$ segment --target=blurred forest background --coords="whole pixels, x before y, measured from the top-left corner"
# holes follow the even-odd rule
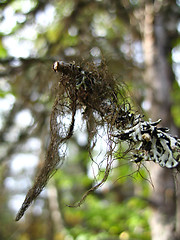
[[[88,157],[87,146],[83,132],[77,132],[68,146],[67,159],[50,181],[48,185],[28,211],[20,222],[14,222],[16,213],[20,207],[38,169],[42,165],[49,141],[49,118],[55,95],[55,90],[58,77],[52,70],[53,62],[57,60],[83,62],[81,61],[100,63],[102,57],[106,59],[109,70],[118,80],[126,84],[133,103],[143,110],[153,121],[162,118],[162,125],[170,128],[172,134],[180,136],[180,41],[179,37],[180,29],[180,0],[78,0],[0,0],[0,154],[0,239],[7,240],[143,240],[174,240],[180,239],[180,182],[179,173],[162,168],[153,163],[149,163],[138,168],[136,164],[119,160],[107,181],[101,188],[90,195],[80,208],[70,208],[65,205],[79,201],[83,193],[93,185],[95,168]]]

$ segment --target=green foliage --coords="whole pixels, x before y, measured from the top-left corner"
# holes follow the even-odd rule
[[[0,38],[0,58],[5,58],[7,55],[7,51],[4,47]]]
[[[86,200],[80,208],[75,208],[63,207],[63,218],[66,223],[68,232],[75,240],[80,239],[93,239],[97,240],[120,239],[126,239],[122,236],[128,236],[127,239],[139,240],[145,240],[150,239],[150,232],[148,223],[148,219],[150,215],[150,210],[146,201],[134,196],[128,197],[128,192],[132,192],[133,184],[135,184],[141,196],[148,197],[149,187],[147,180],[142,177],[147,175],[146,168],[136,172],[137,166],[134,168],[135,172],[133,175],[133,170],[127,163],[113,170],[116,170],[112,176],[110,177],[108,185],[114,186],[116,188],[113,192],[106,187],[106,185],[93,194],[88,196]],[[55,178],[58,189],[61,189],[61,205],[65,206],[71,204],[75,201],[79,201],[82,195],[92,181],[91,179],[79,172],[78,177],[74,172],[76,172],[72,163],[72,161],[68,166],[64,166],[63,171],[56,174],[54,178]],[[69,168],[72,168],[75,170],[68,175]],[[116,179],[119,174],[123,178]],[[71,191],[72,195],[69,195]]]
[[[128,239],[150,239],[150,234],[147,220],[150,214],[149,210],[144,202],[136,198],[132,198],[121,203],[109,202],[108,199],[101,201],[95,196],[89,196],[86,202],[82,208],[78,209],[64,209],[64,216],[68,225],[69,232],[75,239],[79,239],[80,236],[84,236],[84,239],[88,239],[88,236],[98,240],[103,239],[118,239],[123,232],[127,233],[129,237]]]
[[[180,87],[178,83],[176,82],[174,82],[174,87],[172,96],[173,102],[172,108],[171,109],[174,120],[177,126],[180,127],[180,107],[179,109],[180,101]]]

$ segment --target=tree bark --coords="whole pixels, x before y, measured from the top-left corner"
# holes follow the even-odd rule
[[[153,121],[162,118],[162,125],[170,127],[172,133],[176,135],[177,131],[173,123],[170,110],[171,108],[171,100],[170,95],[173,81],[172,76],[173,76],[172,67],[168,59],[171,53],[170,41],[169,36],[166,30],[166,17],[164,11],[159,11],[155,8],[154,1],[145,1],[145,5],[143,29],[143,43],[145,64],[146,68],[144,78],[147,87],[146,94],[146,101],[150,107],[148,112]],[[162,168],[156,164],[152,163],[148,165],[150,169],[152,179],[154,187],[151,192],[151,196],[152,200],[155,204],[151,218],[149,222],[152,236],[152,240],[171,240],[176,239],[175,228],[176,201],[175,196],[175,186],[174,182],[173,171],[168,169]]]
[[[58,235],[60,237],[64,238],[66,231],[64,226],[63,221],[61,214],[60,208],[59,207],[58,196],[58,192],[53,181],[51,181],[47,188],[48,197],[49,209],[49,230],[49,238],[47,239],[52,239],[52,236]]]

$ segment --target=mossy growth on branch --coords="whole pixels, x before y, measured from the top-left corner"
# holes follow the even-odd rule
[[[102,179],[93,187],[86,192],[78,203],[72,206],[80,206],[88,194],[101,186],[107,179],[112,168],[113,161],[116,157],[120,160],[128,154],[130,160],[139,163],[146,161],[154,161],[163,167],[172,168],[179,168],[180,146],[180,140],[170,135],[167,128],[157,127],[160,121],[153,122],[149,121],[145,121],[143,116],[134,110],[128,100],[126,93],[126,87],[123,83],[119,83],[109,72],[103,60],[99,66],[92,63],[83,64],[82,67],[73,63],[66,63],[62,61],[58,61],[53,64],[53,69],[59,76],[59,81],[57,87],[57,95],[52,110],[50,120],[50,128],[51,140],[49,145],[44,163],[36,178],[32,187],[28,192],[24,201],[16,217],[16,222],[22,217],[29,206],[37,197],[46,185],[49,179],[63,162],[66,156],[66,152],[64,148],[68,140],[73,136],[77,113],[79,111],[86,126],[89,157],[94,162],[92,151],[96,144],[100,129],[103,130],[106,136],[107,146],[106,153],[103,160],[106,166]],[[117,156],[117,149],[121,148],[121,142],[127,142],[127,149],[120,149],[122,153],[121,158]]]

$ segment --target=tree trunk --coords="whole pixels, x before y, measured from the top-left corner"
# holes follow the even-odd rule
[[[171,101],[170,96],[173,80],[172,78],[173,74],[171,65],[168,61],[168,57],[170,56],[171,52],[169,35],[166,30],[166,17],[164,11],[157,11],[157,9],[152,1],[147,1],[145,5],[143,29],[143,43],[145,63],[146,68],[144,78],[147,87],[146,94],[146,101],[150,107],[149,110],[149,115],[153,121],[162,118],[162,125],[170,127],[172,133],[176,134],[177,132],[172,120],[170,109],[171,107]],[[147,166],[149,167],[154,187],[151,193],[151,197],[154,204],[153,213],[149,222],[151,228],[152,240],[170,240],[177,239],[175,236],[175,217],[176,211],[175,186],[174,182],[173,171],[168,169],[162,168],[156,164],[152,163]]]
[[[60,236],[58,237],[64,239],[66,232],[63,222],[62,215],[61,217],[61,212],[59,207],[58,196],[58,192],[53,180],[52,180],[50,184],[48,185],[47,190],[48,196],[49,210],[48,214],[49,212],[49,234],[48,239],[53,240],[51,239],[55,239],[55,236]]]

